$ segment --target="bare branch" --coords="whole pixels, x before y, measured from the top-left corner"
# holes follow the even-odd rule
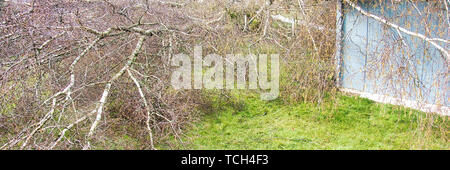
[[[140,83],[138,81],[133,75],[130,71],[130,69],[127,69],[127,72],[130,77],[133,81],[138,89],[139,94],[141,98],[143,101],[145,107],[147,111],[146,114],[147,112],[146,126],[149,134],[150,140],[150,145],[152,149],[157,149],[154,147],[153,140],[153,136],[152,131],[150,125],[151,116],[150,111],[151,111],[144,94],[141,87]]]
[[[142,46],[146,36],[144,35],[140,35],[139,39],[135,48],[132,53],[128,58],[128,60],[124,67],[111,78],[105,86],[102,96],[97,107],[96,106],[97,113],[96,118],[92,124],[88,134],[87,133],[86,139],[88,140],[87,144],[83,147],[83,151],[90,148],[90,143],[89,141],[95,131],[96,128],[102,116],[103,108],[106,101],[113,81],[114,81],[121,76],[124,72],[132,63],[135,58],[138,54]]]
[[[445,57],[444,59],[448,62],[450,62],[450,56],[449,51],[444,48],[435,42],[434,41],[436,40],[444,42],[447,42],[447,40],[440,39],[438,38],[430,38],[422,34],[414,32],[411,31],[399,26],[380,17],[370,13],[364,10],[360,7],[349,0],[345,0],[347,3],[362,14],[378,21],[394,28],[402,32],[407,34],[421,39],[431,44],[435,47],[445,55]]]
[[[38,130],[48,121],[50,117],[52,117],[53,114],[55,110],[56,100],[56,98],[54,98],[52,104],[50,111],[45,115],[37,125],[37,126],[28,136],[20,148],[20,149],[24,149],[24,148],[28,143],[29,141]]]

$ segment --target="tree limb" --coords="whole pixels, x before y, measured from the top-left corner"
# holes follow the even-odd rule
[[[446,62],[450,62],[450,56],[449,51],[444,48],[435,42],[434,41],[448,42],[448,41],[443,39],[437,38],[430,38],[424,35],[419,33],[413,32],[388,21],[387,20],[375,15],[368,12],[364,10],[360,7],[349,0],[345,0],[347,3],[362,14],[375,20],[394,28],[404,33],[423,40],[431,44],[445,55],[445,58]]]

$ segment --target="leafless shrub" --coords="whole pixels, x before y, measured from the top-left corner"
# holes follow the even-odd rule
[[[91,140],[95,143],[96,148],[102,148],[101,144],[107,134],[108,128],[132,125],[139,125],[144,130],[136,130],[133,135],[137,138],[148,141],[146,148],[155,149],[153,138],[159,138],[171,134],[179,138],[180,129],[186,121],[193,119],[192,114],[196,92],[183,91],[179,92],[170,91],[169,84],[171,68],[168,61],[170,54],[184,52],[197,37],[209,36],[209,31],[199,27],[199,23],[193,21],[183,7],[158,1],[83,1],[63,1],[42,0],[38,1],[7,1],[1,9],[1,29],[0,72],[1,104],[2,136],[2,149],[61,149],[74,148],[92,149]],[[122,123],[112,123],[118,120]]]

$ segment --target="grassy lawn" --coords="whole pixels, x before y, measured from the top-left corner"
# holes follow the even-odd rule
[[[184,145],[177,145],[175,149],[300,149],[450,149],[448,140],[449,136],[449,126],[448,117],[433,116],[413,110],[391,105],[379,104],[363,98],[341,95],[334,97],[329,97],[320,105],[309,103],[302,103],[290,105],[286,105],[279,101],[261,101],[258,95],[236,94],[232,98],[239,101],[229,104],[221,105],[217,102],[221,106],[213,105],[214,109],[185,132]],[[162,144],[160,149],[169,149],[166,145]]]

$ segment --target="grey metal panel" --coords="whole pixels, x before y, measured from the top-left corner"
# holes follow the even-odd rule
[[[363,91],[364,89],[364,68],[366,56],[367,34],[367,18],[362,15],[356,11],[352,10],[350,11],[346,10],[344,21],[343,30],[344,34],[342,54],[343,61],[342,72],[342,87]]]
[[[397,30],[387,27],[374,20],[361,15],[355,10],[347,8],[346,10],[343,29],[344,34],[343,49],[343,54],[342,87],[366,92],[410,99],[432,104],[441,104],[446,106],[450,106],[449,99],[450,95],[449,84],[449,72],[447,63],[438,50],[427,43],[417,38],[401,33],[399,34]],[[423,16],[416,11],[410,2],[405,2],[392,4],[387,1],[381,4],[375,5],[373,1],[367,2],[362,3],[358,3],[363,9],[377,15],[392,19],[391,21],[412,31],[419,32],[426,35],[426,32],[422,24],[423,20],[431,21],[433,26],[429,29],[431,33],[427,36],[449,39],[448,30],[442,22],[442,17],[434,16]],[[423,2],[416,4],[418,9],[422,9],[430,2]],[[448,45],[441,43],[441,45],[448,49]],[[395,11],[391,9],[395,7]],[[408,51],[412,53],[405,53]]]

